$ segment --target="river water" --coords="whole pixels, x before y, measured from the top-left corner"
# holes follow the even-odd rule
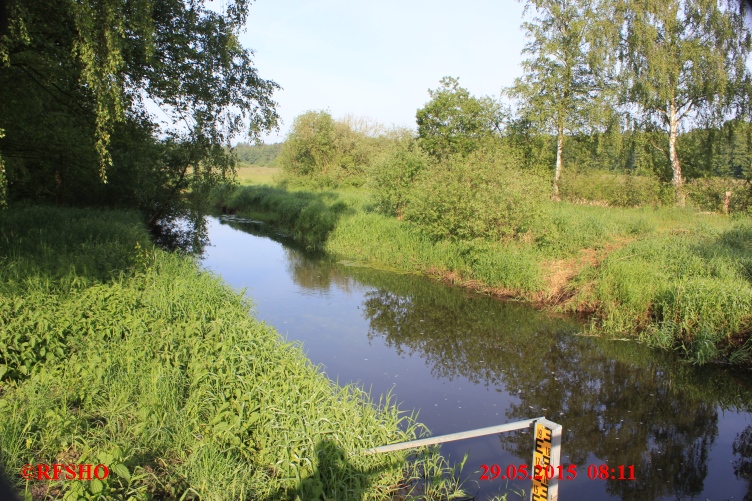
[[[415,411],[434,436],[542,416],[563,425],[561,464],[576,465],[577,478],[558,482],[561,501],[619,499],[641,501],[679,499],[716,500],[752,500],[752,372],[719,367],[694,367],[667,353],[653,351],[632,342],[603,340],[584,336],[583,324],[571,318],[540,312],[527,305],[501,301],[443,285],[420,276],[366,267],[357,263],[337,263],[329,257],[302,252],[258,224],[233,217],[210,218],[208,224],[209,245],[204,250],[203,265],[252,298],[257,316],[290,340],[300,341],[308,357],[339,384],[356,383],[370,390],[375,399],[391,390],[402,410]],[[533,441],[531,433],[516,432],[444,444],[441,452],[456,462],[469,453],[462,475],[467,490],[481,500],[508,493],[508,500],[520,499],[512,490],[530,495],[530,481],[481,480],[482,466],[498,464],[504,474],[509,465],[531,464]],[[615,479],[588,479],[588,466],[606,464],[617,471]],[[634,465],[635,480],[618,480],[618,467]]]

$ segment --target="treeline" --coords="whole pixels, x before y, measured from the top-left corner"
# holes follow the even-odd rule
[[[277,167],[277,158],[281,150],[282,143],[252,145],[248,143],[239,143],[232,149],[239,162],[244,164],[248,164],[256,166]]]
[[[522,66],[525,73],[503,92],[514,103],[511,108],[490,97],[474,97],[453,78],[443,78],[438,89],[428,91],[431,99],[416,115],[417,133],[415,145],[405,146],[405,133],[395,132],[375,136],[361,133],[321,111],[299,116],[280,156],[281,165],[294,176],[307,176],[319,184],[362,184],[385,155],[394,154],[397,161],[420,150],[426,157],[415,156],[401,179],[414,178],[414,166],[426,162],[432,165],[465,164],[474,152],[494,150],[505,168],[521,169],[548,179],[553,198],[583,198],[583,192],[571,179],[594,170],[641,177],[616,181],[620,191],[640,184],[645,197],[636,192],[607,202],[625,205],[645,203],[670,203],[665,183],[671,183],[672,203],[700,202],[697,192],[707,192],[709,183],[686,180],[720,177],[730,180],[750,179],[752,132],[749,119],[752,78],[746,66],[752,43],[745,21],[746,7],[732,2],[700,1],[639,2],[614,0],[528,0],[526,10],[529,15],[522,26],[527,38]],[[727,181],[710,185],[733,193],[736,201],[746,197],[744,183]]]
[[[540,132],[526,119],[505,114],[504,107],[490,98],[475,98],[453,78],[445,78],[438,89],[430,91],[432,98],[418,113],[418,131],[378,128],[358,129],[351,116],[338,121],[325,111],[310,111],[296,118],[277,159],[287,175],[287,183],[302,183],[319,187],[367,186],[374,191],[380,211],[437,228],[430,232],[437,237],[451,235],[459,238],[492,237],[525,233],[524,219],[534,218],[539,206],[550,196],[551,173],[557,158],[557,136]],[[571,136],[561,158],[568,167],[558,181],[558,197],[574,202],[597,203],[613,206],[674,205],[675,197],[670,160],[654,145],[661,140],[660,132],[624,128],[617,122],[604,131]],[[701,210],[723,211],[727,191],[731,192],[729,212],[746,212],[752,203],[749,180],[752,175],[752,124],[745,120],[730,120],[719,127],[698,128],[678,135],[687,183],[682,187],[690,203]]]

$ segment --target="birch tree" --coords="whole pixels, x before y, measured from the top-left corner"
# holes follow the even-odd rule
[[[740,7],[738,1],[700,0],[620,0],[617,11],[623,20],[620,59],[622,63],[621,81],[624,86],[624,103],[642,119],[646,125],[661,128],[667,135],[667,144],[654,146],[666,154],[671,166],[677,205],[685,205],[684,181],[677,143],[678,134],[682,128],[710,118],[728,118],[728,114],[738,114],[741,110],[733,106],[742,95],[749,80],[749,72],[745,66],[750,50],[750,35],[744,23],[744,4]]]
[[[532,8],[537,16],[522,25],[528,39],[522,53],[529,56],[522,64],[524,76],[517,79],[507,93],[519,101],[519,114],[546,132],[555,134],[557,138],[556,162],[553,185],[553,197],[558,198],[559,182],[563,166],[563,152],[566,135],[591,129],[599,110],[603,110],[604,106],[598,102],[605,88],[605,63],[608,59],[607,44],[598,42],[609,38],[597,35],[603,26],[599,24],[593,8],[593,0],[530,0],[525,9],[525,14]]]

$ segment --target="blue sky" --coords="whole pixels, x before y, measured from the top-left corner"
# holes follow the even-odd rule
[[[509,85],[520,75],[521,50],[525,41],[521,28],[523,5],[513,0],[466,0],[462,2],[411,0],[257,0],[251,7],[246,32],[241,35],[242,45],[255,51],[254,61],[261,77],[274,80],[284,88],[275,95],[284,124],[279,135],[274,134],[264,139],[267,143],[281,140],[296,116],[308,110],[329,110],[335,118],[348,114],[368,117],[386,125],[414,127],[415,112],[428,101],[428,88],[436,88],[442,76],[459,77],[461,85],[474,94],[498,97],[502,88]]]

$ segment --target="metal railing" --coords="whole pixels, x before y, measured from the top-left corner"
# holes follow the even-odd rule
[[[534,431],[534,441],[532,467],[530,474],[534,475],[530,495],[530,501],[558,501],[558,481],[556,473],[552,478],[546,478],[550,467],[555,474],[560,464],[560,454],[562,426],[543,417],[538,417],[525,420],[456,433],[443,435],[376,447],[361,452],[367,455],[397,451],[460,440],[496,434],[533,427]],[[542,478],[536,479],[537,474],[543,472]],[[542,467],[536,473],[535,465]]]

